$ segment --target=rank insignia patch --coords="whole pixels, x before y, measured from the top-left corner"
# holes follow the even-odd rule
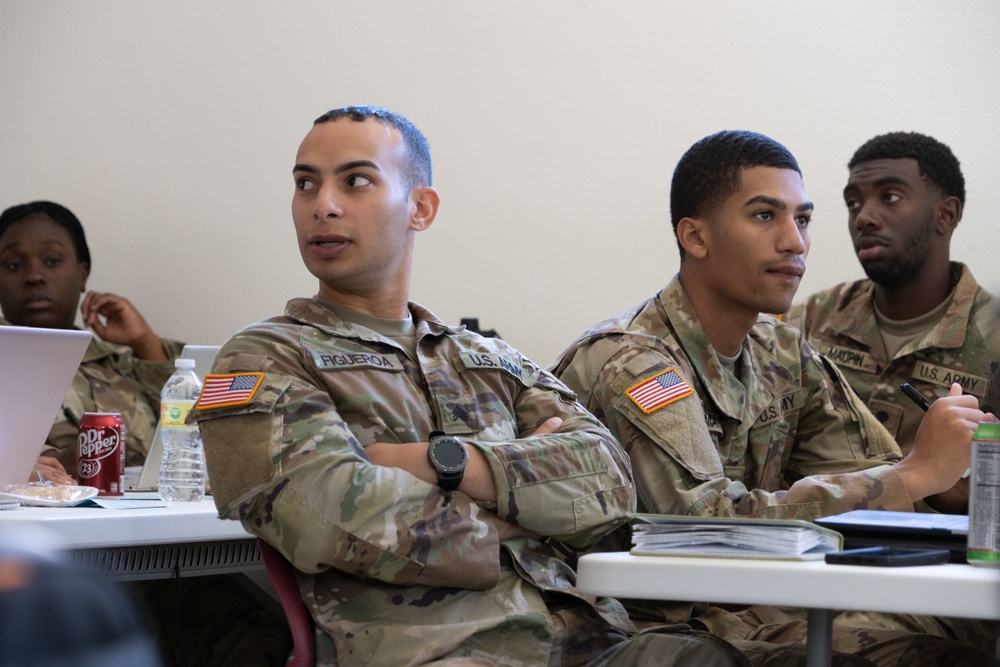
[[[662,407],[687,396],[694,394],[694,390],[684,379],[675,368],[670,368],[657,375],[647,379],[635,385],[626,391],[627,395],[643,413],[648,414]]]
[[[263,373],[241,373],[237,374],[208,374],[205,379],[204,385],[198,401],[195,407],[201,409],[227,407],[244,405],[248,403],[263,380]]]

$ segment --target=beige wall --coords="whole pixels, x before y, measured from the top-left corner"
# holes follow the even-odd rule
[[[0,15],[0,206],[48,197],[74,209],[86,226],[94,258],[91,288],[121,293],[133,300],[162,335],[204,343],[221,342],[244,324],[281,311],[287,298],[315,293],[315,280],[303,269],[294,244],[289,211],[294,151],[315,116],[329,108],[352,103],[380,103],[411,117],[430,139],[443,205],[435,226],[419,236],[412,297],[451,322],[473,315],[544,365],[585,328],[661,287],[679,267],[668,218],[668,185],[673,166],[690,143],[721,128],[763,131],[786,144],[799,157],[809,194],[817,204],[809,269],[800,294],[862,276],[848,241],[841,192],[849,156],[860,143],[887,130],[930,132],[953,147],[969,182],[966,215],[953,240],[953,255],[968,262],[981,280],[1000,292],[1000,231],[991,218],[1000,207],[1000,40],[1000,4],[993,0],[872,2],[868,0],[723,2],[554,0],[381,2],[234,0],[2,0]]]

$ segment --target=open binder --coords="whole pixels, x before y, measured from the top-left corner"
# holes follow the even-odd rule
[[[698,517],[640,514],[635,516],[632,523],[633,546],[631,553],[635,555],[648,555],[798,560],[821,560],[827,552],[842,550],[843,538],[839,532],[800,520],[779,520],[746,518]]]

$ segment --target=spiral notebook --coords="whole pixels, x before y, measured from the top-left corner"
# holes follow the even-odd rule
[[[27,482],[93,334],[88,331],[9,326],[0,326],[0,486]]]

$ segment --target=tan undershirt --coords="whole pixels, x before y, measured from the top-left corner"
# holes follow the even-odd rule
[[[953,291],[941,304],[928,313],[909,320],[894,320],[887,318],[874,304],[874,310],[889,360],[894,359],[899,351],[909,344],[918,340],[931,330],[940,321],[950,305],[954,296]]]
[[[356,327],[365,328],[372,332],[391,339],[403,347],[407,354],[412,360],[416,360],[416,342],[415,338],[416,328],[411,315],[404,319],[382,318],[347,309],[326,301],[324,301],[338,317]]]

